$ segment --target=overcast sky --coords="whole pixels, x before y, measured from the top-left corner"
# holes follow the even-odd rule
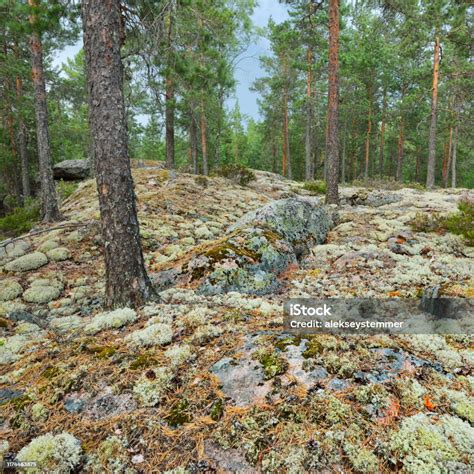
[[[236,92],[236,97],[239,102],[242,113],[256,119],[259,119],[258,107],[256,102],[257,94],[248,90],[256,78],[261,76],[262,72],[259,65],[259,57],[268,53],[269,49],[269,42],[264,38],[259,38],[255,43],[251,44],[245,52],[240,56],[235,72],[235,78],[237,83]],[[286,6],[278,2],[278,0],[260,0],[259,4],[256,8],[252,17],[254,24],[259,27],[265,27],[271,16],[277,24],[285,20],[288,16]],[[53,61],[54,66],[60,66],[67,58],[72,57],[79,51],[82,46],[82,40],[76,44],[65,48],[56,55]],[[235,99],[229,101],[228,105],[233,106]]]

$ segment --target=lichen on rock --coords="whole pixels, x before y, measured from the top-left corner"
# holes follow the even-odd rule
[[[135,310],[128,308],[122,308],[107,312],[100,313],[93,317],[91,321],[84,329],[85,333],[93,335],[104,330],[113,329],[117,329],[131,323],[135,322],[137,318]]]
[[[37,474],[45,472],[57,474],[61,474],[73,471],[80,463],[82,454],[82,450],[80,441],[72,435],[66,432],[55,435],[48,433],[34,439],[26,446],[21,449],[17,456],[17,460],[21,462],[32,462],[36,463],[35,467],[31,468],[30,472]]]
[[[17,281],[13,280],[3,280],[1,284],[0,291],[0,301],[9,301],[14,299],[21,295],[23,291],[22,287]]]
[[[41,252],[34,252],[20,257],[10,262],[5,265],[5,270],[13,272],[24,272],[37,269],[47,264],[48,260],[47,256]]]

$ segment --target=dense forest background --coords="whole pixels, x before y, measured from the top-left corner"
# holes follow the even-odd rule
[[[122,60],[124,65],[125,95],[131,158],[142,160],[160,160],[180,170],[208,174],[232,163],[275,172],[299,180],[323,179],[325,171],[328,71],[328,10],[323,2],[288,0],[289,19],[278,24],[271,20],[264,31],[252,25],[253,0],[165,0],[122,2]],[[392,0],[385,2],[342,2],[340,7],[339,84],[339,128],[340,182],[383,177],[405,182],[426,183],[430,127],[435,131],[436,186],[474,187],[472,140],[474,70],[472,60],[473,9],[466,0]],[[0,195],[3,215],[39,191],[37,140],[31,59],[32,33],[40,33],[44,62],[52,162],[90,157],[90,148],[84,54],[82,50],[59,71],[51,62],[58,50],[80,39],[80,5],[76,2],[24,2],[0,0],[0,111]],[[251,86],[259,93],[260,120],[248,117],[238,104],[228,107],[236,86],[234,71],[243,52],[258,35],[267,35],[272,53],[259,59],[265,74]],[[31,7],[35,8],[35,22],[31,22]]]

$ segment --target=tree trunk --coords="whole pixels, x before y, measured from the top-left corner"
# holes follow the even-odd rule
[[[446,146],[447,147],[445,159],[443,161],[443,183],[444,189],[448,187],[449,176],[449,172],[451,165],[452,150],[453,138],[453,127],[451,126],[450,125],[449,138],[448,142]]]
[[[106,273],[106,307],[141,306],[154,292],[146,272],[142,253],[133,182],[130,166],[125,108],[123,92],[123,67],[120,54],[121,40],[121,21],[120,0],[97,1],[93,0],[83,0],[82,5],[84,42],[89,98],[89,119],[96,166],[96,176],[103,237]]]
[[[198,151],[198,146],[197,127],[195,119],[193,114],[191,114],[190,138],[191,151],[192,161],[192,168],[194,174],[199,174]]]
[[[312,162],[312,132],[313,110],[312,85],[312,73],[313,51],[311,47],[308,47],[307,54],[307,73],[306,116],[305,145],[305,180],[308,181],[314,178]]]
[[[328,77],[328,125],[326,151],[326,181],[327,185],[326,196],[326,203],[331,204],[339,204],[338,184],[339,174],[339,156],[338,133],[338,76],[339,60],[338,56],[339,44],[339,0],[329,0],[329,54]]]
[[[427,179],[426,184],[427,188],[433,188],[435,184],[436,147],[436,133],[437,111],[438,89],[439,60],[440,50],[440,37],[436,35],[434,52],[433,71],[432,97],[431,112],[431,119],[429,135],[429,145],[428,160]]]
[[[415,178],[416,182],[419,182],[420,181],[421,171],[421,151],[417,146],[416,153],[416,157],[415,174]]]
[[[30,22],[33,28],[30,38],[30,43],[32,70],[32,79],[34,88],[38,154],[41,189],[42,211],[42,217],[45,222],[53,222],[61,219],[57,199],[53,176],[50,144],[48,122],[48,115],[43,65],[43,55],[41,39],[39,32],[35,30],[37,21],[36,15],[33,12],[30,16]],[[38,0],[28,0],[28,5],[34,9],[38,7]]]
[[[453,144],[452,155],[452,159],[451,166],[452,170],[451,175],[451,184],[452,188],[456,188],[457,184],[456,165],[457,155],[458,133],[458,124],[456,123],[455,127]]]
[[[396,180],[401,182],[402,178],[402,168],[403,164],[404,146],[404,122],[402,117],[400,124],[399,134],[398,147],[397,163],[396,172]]]
[[[379,173],[380,177],[383,177],[384,171],[384,158],[385,136],[385,130],[386,124],[385,124],[387,104],[387,97],[386,88],[384,88],[383,97],[383,104],[381,122],[380,146],[379,155]]]
[[[369,105],[367,121],[367,129],[365,147],[365,159],[364,178],[367,180],[369,176],[369,170],[370,148],[370,140],[372,124],[371,110],[371,106],[370,97],[369,98]]]
[[[204,101],[203,99],[201,102],[201,114],[200,118],[201,132],[201,137],[202,159],[203,159],[202,164],[202,171],[203,175],[208,176],[208,161],[207,138],[207,128],[205,112]]]
[[[288,91],[289,90],[285,89],[283,100],[284,115],[283,132],[283,140],[282,171],[282,175],[287,177],[291,180],[291,164],[290,160],[289,139],[289,129],[288,106]]]
[[[166,82],[165,102],[166,108],[165,114],[166,128],[166,160],[167,168],[170,169],[174,168],[175,160],[175,141],[174,118],[174,84],[172,74],[172,65],[169,57],[172,55],[173,39],[173,11],[171,10],[168,20],[168,64]]]
[[[272,172],[275,173],[276,171],[276,146],[274,140],[272,140],[271,150],[272,156]]]
[[[20,110],[19,112],[18,139],[21,166],[22,188],[23,197],[27,198],[31,197],[31,188],[29,174],[29,167],[27,145],[27,135],[26,137],[27,130]],[[22,100],[23,96],[21,77],[17,76],[16,81],[16,92],[18,104],[18,108],[20,109]]]

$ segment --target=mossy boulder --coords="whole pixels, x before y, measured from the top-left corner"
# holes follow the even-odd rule
[[[316,244],[323,243],[333,223],[333,217],[327,209],[306,201],[294,199],[288,199],[273,202],[245,216],[231,228],[227,237],[197,248],[194,252],[176,261],[170,263],[159,273],[155,276],[155,282],[160,289],[175,285],[184,285],[197,288],[201,294],[214,295],[234,291],[242,293],[259,295],[275,291],[279,285],[278,277],[290,264],[294,264]]]
[[[23,291],[23,289],[19,283],[14,280],[5,280],[1,283],[0,292],[0,301],[9,301],[14,299],[21,295]]]
[[[47,256],[41,252],[34,252],[29,254],[22,256],[6,264],[5,269],[11,272],[24,272],[37,269],[47,264],[48,260]]]
[[[17,456],[17,460],[21,462],[35,462],[37,466],[28,471],[34,473],[50,472],[53,473],[61,473],[72,472],[80,463],[82,454],[82,450],[80,441],[72,435],[64,431],[63,433],[55,435],[48,433],[32,440],[28,445],[21,449]]]

